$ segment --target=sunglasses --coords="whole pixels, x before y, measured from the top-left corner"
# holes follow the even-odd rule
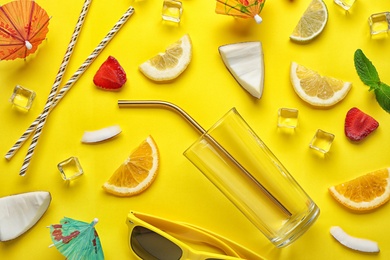
[[[127,224],[129,228],[129,246],[137,257],[144,260],[181,260],[188,259],[211,260],[237,260],[242,259],[259,260],[263,258],[246,248],[228,239],[204,229],[185,223],[175,222],[142,213],[134,212],[129,212],[127,219]],[[225,255],[217,253],[195,250],[180,240],[198,244],[205,244],[224,253]]]

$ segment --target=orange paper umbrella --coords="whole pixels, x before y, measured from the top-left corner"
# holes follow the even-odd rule
[[[0,60],[13,60],[17,58],[24,58],[36,51],[38,46],[45,38],[48,31],[49,18],[45,10],[32,0],[16,0],[8,3],[0,7]]]
[[[242,18],[254,18],[257,23],[261,23],[262,19],[259,14],[260,14],[265,3],[265,0],[216,0],[216,13],[221,14],[229,15]]]

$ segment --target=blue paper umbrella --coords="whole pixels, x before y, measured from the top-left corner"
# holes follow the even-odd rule
[[[97,232],[94,227],[98,221],[96,218],[90,223],[80,221],[65,217],[66,218],[61,219],[60,224],[50,225],[50,233],[53,244],[68,260],[103,260],[104,256],[99,237]]]

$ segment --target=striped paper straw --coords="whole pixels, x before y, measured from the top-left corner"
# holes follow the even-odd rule
[[[65,95],[71,88],[77,80],[85,71],[89,66],[96,58],[115,35],[119,30],[122,26],[134,12],[134,7],[129,7],[129,8],[99,44],[80,67],[74,74],[65,86],[63,86],[57,95],[52,103],[48,108],[44,110],[39,119],[39,123],[38,124],[30,145],[24,161],[19,174],[24,177],[28,168],[36,146],[49,113],[50,113],[51,109],[55,107],[58,103]]]
[[[60,67],[56,77],[49,95],[48,100],[46,104],[45,109],[51,99],[52,101],[55,95],[56,95],[58,90],[58,86],[60,85],[62,80],[71,56],[72,54],[79,35],[92,0],[85,0],[85,1],[80,14],[73,33]],[[6,160],[10,160],[19,149],[31,135],[34,131],[39,122],[38,118],[42,115],[40,114],[37,118],[10,149],[5,156]]]

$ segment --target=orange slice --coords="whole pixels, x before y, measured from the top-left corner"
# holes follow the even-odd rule
[[[367,174],[346,182],[330,187],[329,190],[330,194],[341,204],[350,209],[358,211],[366,211],[374,209],[386,203],[390,198],[390,168],[384,168]]]
[[[157,145],[151,136],[148,136],[130,155],[119,167],[110,178],[108,181],[103,184],[103,189],[107,192],[119,196],[130,196],[138,194],[147,189],[152,183],[156,177],[159,166],[159,155]]]

